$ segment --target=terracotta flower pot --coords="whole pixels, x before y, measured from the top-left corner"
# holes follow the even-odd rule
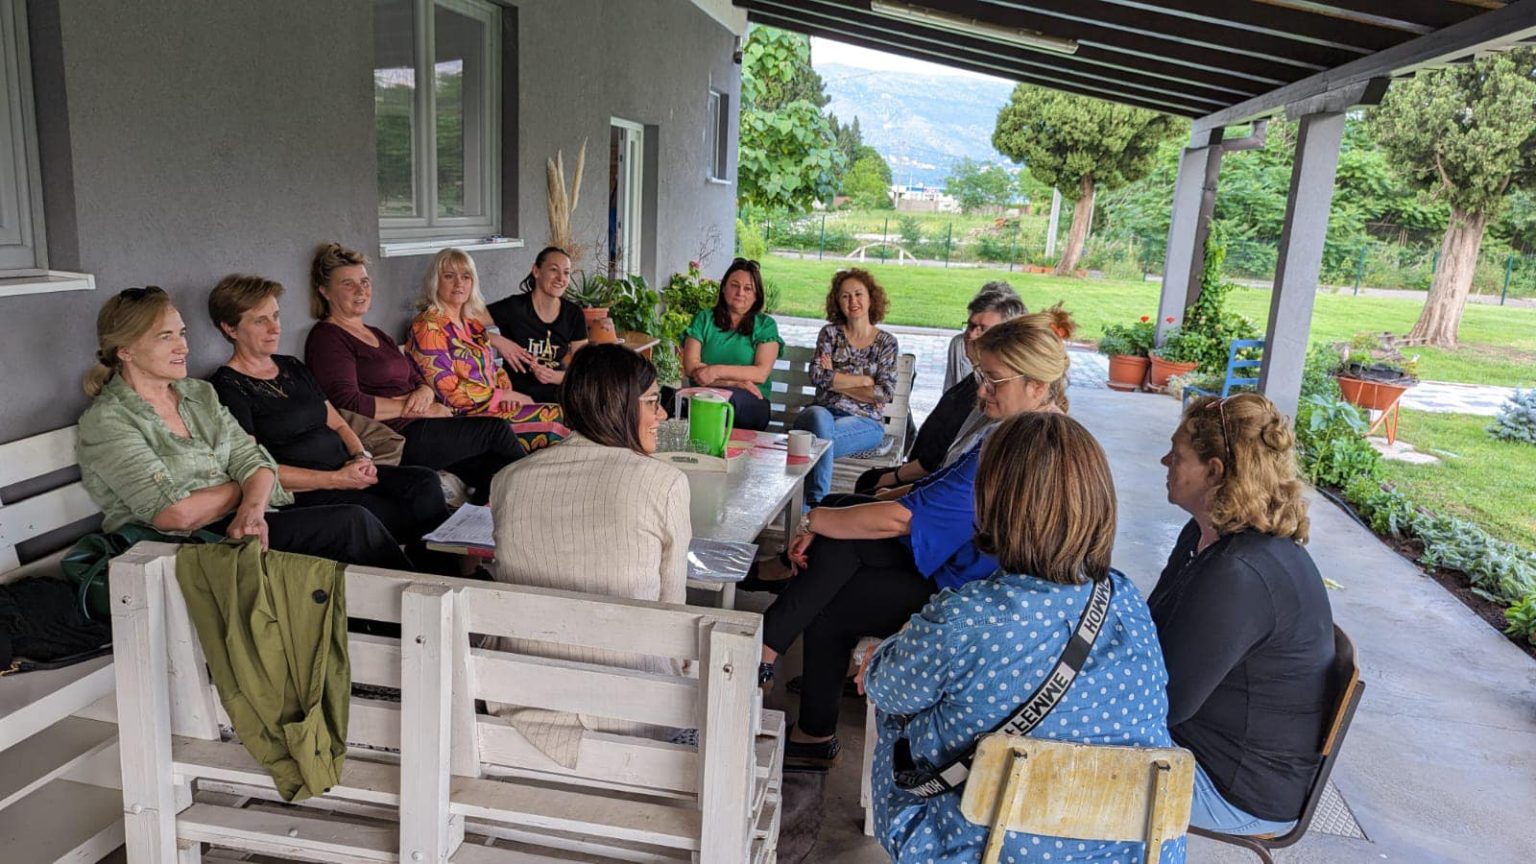
[[[1154,388],[1162,388],[1166,386],[1169,378],[1175,375],[1183,375],[1195,370],[1199,364],[1192,362],[1178,362],[1166,360],[1154,354],[1150,356],[1150,385]]]
[[[1370,381],[1338,375],[1337,380],[1343,397],[1346,401],[1369,410],[1385,410],[1393,405],[1409,386]]]
[[[603,317],[594,319],[587,319],[589,341],[594,344],[611,344],[617,340],[617,332],[612,318]]]
[[[1149,358],[1132,355],[1114,355],[1109,358],[1109,387],[1119,390],[1135,390],[1140,388],[1146,377],[1150,363]]]

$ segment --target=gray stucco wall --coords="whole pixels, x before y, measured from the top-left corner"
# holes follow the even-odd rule
[[[300,353],[309,325],[305,301],[309,254],[329,238],[366,250],[375,263],[374,323],[398,334],[405,327],[428,257],[378,258],[373,126],[371,4],[362,0],[268,0],[259,4],[166,0],[145,4],[92,0],[32,0],[28,9],[51,266],[94,273],[98,291],[0,297],[0,443],[74,423],[87,402],[78,385],[95,349],[94,316],[107,295],[125,287],[157,283],[174,295],[191,331],[193,375],[205,375],[227,357],[227,348],[205,316],[206,291],[226,272],[257,272],[286,284],[284,351]],[[740,83],[730,33],[687,0],[530,0],[506,6],[517,38],[508,40],[511,128],[504,161],[505,234],[525,238],[528,248],[475,253],[486,294],[494,300],[510,292],[546,239],[543,161],[561,147],[570,161],[584,136],[590,139],[576,236],[596,238],[606,220],[608,123],[611,115],[647,124],[656,169],[647,182],[659,223],[643,259],[648,278],[680,271],[712,232],[719,238],[706,268],[723,269],[732,245],[735,187],[705,181],[706,88],[712,83],[736,104]]]

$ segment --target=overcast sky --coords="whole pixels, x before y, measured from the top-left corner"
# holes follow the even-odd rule
[[[967,71],[847,44],[819,37],[811,37],[813,67],[828,64],[837,64],[877,71],[892,71],[931,76],[958,76],[1002,81],[1006,80]]]

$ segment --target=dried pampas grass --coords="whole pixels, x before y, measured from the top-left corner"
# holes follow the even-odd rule
[[[558,151],[555,158],[547,160],[547,206],[549,222],[549,244],[563,248],[568,252],[574,263],[581,258],[581,246],[575,240],[571,227],[571,220],[579,201],[579,193],[584,167],[587,140],[585,138],[577,156],[570,186],[566,185],[562,151]]]

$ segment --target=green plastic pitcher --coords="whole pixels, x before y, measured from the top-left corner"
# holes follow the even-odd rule
[[[689,435],[691,440],[704,447],[709,455],[724,458],[734,423],[734,409],[729,400],[713,393],[694,393],[689,398]]]

